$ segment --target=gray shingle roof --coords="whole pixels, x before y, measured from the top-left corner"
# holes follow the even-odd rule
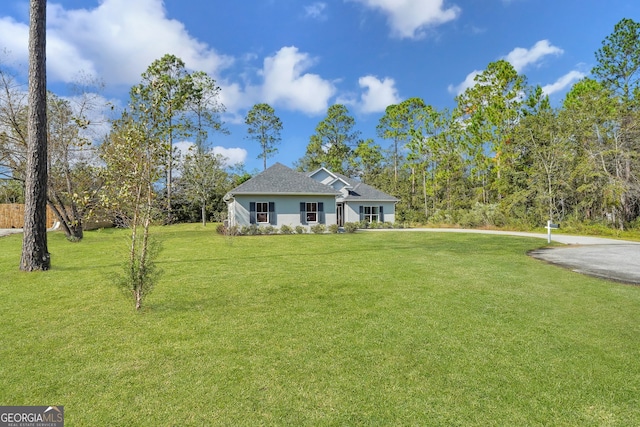
[[[398,201],[398,199],[371,186],[363,183],[357,180],[338,173],[333,174],[337,176],[345,181],[353,188],[349,190],[348,196],[342,198],[345,200],[355,200],[378,201]]]
[[[340,194],[336,190],[309,177],[306,174],[298,172],[279,163],[275,164],[230,191],[227,195],[231,197],[235,195],[244,194],[311,194],[334,195]]]

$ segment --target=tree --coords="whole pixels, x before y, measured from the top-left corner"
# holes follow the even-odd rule
[[[150,230],[155,205],[156,193],[153,185],[161,177],[166,151],[163,142],[144,119],[150,117],[146,114],[132,115],[125,111],[122,117],[113,124],[111,132],[106,141],[100,146],[101,156],[106,166],[104,173],[105,183],[105,190],[103,194],[103,202],[106,208],[110,210],[127,226],[131,228],[131,237],[124,274],[120,279],[120,284],[133,298],[136,310],[140,310],[145,298],[153,288],[157,277],[157,272],[154,262],[157,247],[151,239]]]
[[[593,68],[592,72],[606,88],[612,92],[616,99],[617,114],[615,120],[617,124],[613,135],[619,164],[616,171],[616,180],[620,182],[623,190],[619,192],[621,212],[621,225],[634,219],[640,211],[640,193],[638,171],[639,167],[637,153],[640,149],[640,131],[637,125],[637,120],[640,113],[640,24],[630,19],[624,19],[615,25],[614,32],[605,39],[602,46],[596,53],[597,65]]]
[[[512,152],[517,164],[512,170],[522,173],[523,179],[518,183],[520,188],[512,188],[511,195],[518,194],[515,200],[521,205],[528,205],[532,222],[535,226],[547,219],[553,222],[560,220],[567,214],[567,202],[570,198],[572,163],[576,156],[568,128],[564,126],[558,113],[550,107],[548,103],[544,102],[541,108],[533,114],[529,114],[523,118],[516,128],[513,141],[509,148]],[[520,213],[526,216],[527,212]]]
[[[622,204],[625,191],[623,172],[625,163],[619,143],[619,126],[617,120],[618,107],[614,93],[600,82],[587,78],[575,84],[564,100],[561,116],[564,124],[574,140],[575,161],[572,167],[572,178],[576,201],[576,207],[583,218],[598,219],[608,216],[620,227],[624,227],[621,202]]]
[[[0,176],[9,179],[19,182],[20,186],[24,185],[26,170],[28,142],[28,92],[22,89],[22,85],[17,82],[16,78],[3,69],[0,70]]]
[[[78,88],[74,90],[75,96],[65,99],[61,98],[50,92],[47,95],[47,130],[48,184],[47,204],[53,211],[68,239],[73,242],[82,239],[84,218],[91,210],[97,201],[97,193],[100,188],[100,179],[93,161],[93,151],[91,147],[90,122],[85,115],[98,106],[95,102],[97,95],[88,93],[89,88]],[[6,177],[15,181],[22,186],[25,181],[27,150],[27,116],[28,106],[21,85],[10,75],[3,70],[0,70],[0,147],[0,169]],[[90,90],[95,91],[96,86],[93,82]]]
[[[355,174],[361,181],[371,185],[376,186],[375,182],[382,174],[385,167],[383,154],[380,146],[374,143],[372,139],[367,139],[360,142],[353,152],[352,164]]]
[[[437,110],[429,105],[425,105],[421,108],[415,110],[409,123],[409,135],[411,139],[407,145],[409,151],[408,160],[412,166],[412,170],[420,170],[422,177],[422,191],[425,217],[429,217],[429,196],[431,196],[433,211],[437,208],[438,195],[437,190],[437,174],[442,156],[445,152],[445,141],[444,134],[447,130],[448,123],[446,114]]]
[[[48,121],[49,169],[48,204],[54,212],[66,236],[69,241],[80,241],[83,237],[83,230],[85,218],[99,202],[98,195],[102,185],[102,180],[99,173],[99,168],[95,166],[90,138],[82,133],[89,127],[90,122],[84,115],[90,101],[85,97],[81,96],[75,112],[70,101],[60,98],[49,92],[48,101]]]
[[[29,88],[28,143],[25,188],[25,215],[22,253],[20,267],[22,271],[48,270],[50,266],[50,255],[48,251],[46,228],[47,183],[48,178],[47,155],[47,102],[46,79],[46,0],[30,0],[29,59]]]
[[[183,190],[188,201],[200,204],[202,226],[206,226],[207,216],[206,212],[207,202],[215,193],[224,193],[228,175],[224,169],[226,158],[219,154],[217,155],[212,152],[208,152],[194,145],[186,156],[182,166],[182,174],[179,181],[180,185]]]
[[[155,134],[154,138],[160,139],[164,146],[165,158],[165,166],[167,222],[172,222],[172,177],[174,166],[174,141],[177,136],[186,134],[190,126],[184,114],[189,101],[193,99],[195,90],[191,76],[187,71],[182,60],[173,55],[168,54],[153,62],[142,75],[142,82],[132,90],[133,101],[131,107],[137,109],[145,109],[150,120],[146,122]]]
[[[360,132],[355,130],[355,119],[350,115],[346,105],[336,104],[329,107],[326,117],[316,126],[315,134],[311,136],[305,155],[298,163],[298,169],[309,171],[321,167],[326,167],[334,172],[351,175],[351,169],[353,150],[358,145]]]
[[[210,131],[217,132],[224,134],[230,134],[220,117],[220,113],[225,112],[225,107],[220,101],[220,96],[221,88],[216,84],[215,80],[203,72],[199,71],[191,74],[191,79],[193,86],[193,91],[188,99],[187,108],[193,117],[192,123],[188,123],[194,129],[196,137],[195,145],[201,149],[205,149],[208,145],[208,140]]]
[[[377,127],[377,131],[379,136],[384,139],[391,139],[393,142],[393,154],[394,176],[396,183],[398,179],[399,164],[401,159],[400,151],[411,138],[411,131],[419,124],[422,111],[426,106],[423,100],[419,98],[411,98],[404,101],[399,104],[388,106],[385,111],[385,115],[381,118]]]
[[[458,104],[457,114],[464,119],[468,137],[470,154],[474,161],[474,171],[481,187],[481,199],[484,204],[493,200],[492,192],[499,201],[506,189],[503,177],[503,169],[509,166],[509,159],[505,157],[505,147],[512,138],[512,133],[521,115],[522,95],[525,91],[526,81],[524,76],[519,75],[512,65],[504,59],[488,64],[488,68],[474,78],[476,85],[469,88],[456,99]]]
[[[626,17],[615,25],[614,32],[605,38],[600,49],[595,54],[598,63],[592,70],[593,75],[600,79],[606,87],[615,92],[625,104],[629,103],[632,99],[640,81],[640,24]]]
[[[264,103],[254,105],[248,113],[245,119],[245,123],[248,127],[247,131],[249,139],[253,139],[259,143],[261,147],[261,154],[257,157],[263,159],[263,166],[266,171],[267,165],[267,158],[272,157],[277,151],[276,145],[281,140],[280,133],[282,129],[282,122],[275,114],[274,109],[269,105]]]

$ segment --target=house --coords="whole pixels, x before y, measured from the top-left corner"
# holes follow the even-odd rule
[[[224,198],[228,206],[229,222],[231,226],[247,226],[251,224],[280,226],[285,225],[293,227],[300,225],[308,227],[317,224],[335,224],[342,226],[346,222],[355,222],[363,220],[373,222],[395,222],[395,206],[397,199],[370,186],[340,174],[333,173],[325,168],[321,168],[309,174],[299,172],[277,163],[243,183],[226,194]]]

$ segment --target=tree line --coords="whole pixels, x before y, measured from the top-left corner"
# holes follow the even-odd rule
[[[322,166],[350,176],[354,176],[399,198],[397,217],[400,221],[443,223],[470,226],[484,225],[539,226],[549,219],[556,221],[597,222],[622,229],[636,226],[640,212],[639,160],[640,136],[638,124],[640,116],[640,24],[623,18],[595,53],[596,65],[589,76],[573,85],[559,107],[552,107],[541,87],[528,85],[526,76],[519,74],[509,62],[502,60],[491,63],[475,77],[475,84],[455,98],[455,108],[438,109],[419,98],[411,98],[387,108],[376,129],[378,138],[388,143],[385,148],[372,139],[363,139],[355,130],[355,120],[344,105],[331,106],[311,137],[304,156],[297,163],[298,170],[307,171]]]
[[[356,121],[345,105],[332,105],[309,139],[304,156],[294,164],[299,170],[310,171],[321,166],[362,180],[399,198],[397,216],[401,221],[478,225],[482,224],[536,226],[550,219],[554,221],[601,222],[618,228],[633,227],[639,215],[638,162],[638,135],[640,43],[640,24],[623,18],[595,53],[596,63],[590,77],[575,83],[559,106],[553,108],[540,86],[533,86],[505,60],[494,61],[475,77],[475,84],[456,97],[453,109],[439,109],[416,97],[387,107],[376,128],[376,138],[364,138],[356,129]],[[90,110],[95,108],[96,82],[78,82],[73,98],[64,98],[48,93],[49,203],[70,239],[81,239],[84,218],[108,204],[104,169],[111,144],[133,125],[157,143],[158,183],[152,186],[165,222],[205,220],[224,210],[223,194],[249,176],[243,168],[229,169],[222,157],[211,154],[211,134],[228,132],[220,117],[224,110],[215,80],[203,72],[189,72],[178,57],[169,54],[149,65],[139,84],[131,88],[129,106],[111,122],[111,130],[105,140],[96,142],[91,133]],[[0,83],[3,95],[0,99],[0,171],[12,179],[1,187],[5,200],[18,200],[26,162],[26,118],[27,104],[24,91],[7,71],[0,68]],[[246,114],[247,138],[257,142],[264,169],[268,159],[276,155],[283,125],[272,106],[263,103],[254,105]],[[175,143],[187,139],[195,142],[187,154],[179,157]]]
[[[595,53],[596,63],[590,76],[572,86],[559,107],[552,107],[540,86],[533,86],[505,60],[494,61],[475,77],[475,84],[456,97],[453,109],[439,109],[416,97],[387,107],[376,128],[376,138],[364,139],[356,129],[356,121],[345,105],[332,105],[309,139],[305,154],[294,166],[305,172],[323,166],[366,182],[401,199],[396,214],[401,221],[478,225],[485,223],[534,227],[548,220],[598,221],[620,228],[634,226],[639,214],[638,161],[638,135],[640,43],[640,24],[623,18]],[[249,177],[240,164],[235,170],[226,166],[225,159],[210,152],[212,133],[229,133],[220,117],[225,110],[219,99],[220,87],[204,72],[189,72],[180,58],[168,54],[151,64],[131,90],[128,106],[110,122],[110,133],[100,142],[91,133],[90,111],[97,108],[96,82],[79,81],[71,98],[63,98],[48,92],[48,202],[70,240],[81,239],[86,216],[110,206],[124,196],[109,194],[109,186],[124,192],[127,173],[108,175],[110,153],[117,140],[135,127],[137,133],[127,135],[129,145],[138,136],[156,144],[153,160],[155,213],[161,212],[165,222],[221,219],[226,191]],[[0,196],[9,201],[19,200],[25,178],[27,97],[11,74],[0,67],[0,172],[10,179],[1,186]],[[255,104],[246,115],[247,138],[258,142],[264,167],[276,153],[283,125],[270,104]],[[187,154],[180,157],[175,142],[189,139],[195,142]],[[117,214],[116,219],[126,225],[128,214]],[[109,184],[107,176],[118,180]]]

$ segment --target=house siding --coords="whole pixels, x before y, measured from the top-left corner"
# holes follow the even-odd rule
[[[357,222],[361,220],[360,213],[360,206],[383,206],[383,217],[381,221],[395,223],[395,202],[367,201],[349,201],[344,203],[344,222]]]
[[[329,185],[331,182],[335,180],[335,177],[331,175],[325,170],[321,169],[313,174],[312,178],[319,182],[320,182],[325,185]]]
[[[270,202],[274,203],[275,213],[275,221],[270,217],[271,224],[277,227],[284,225],[292,226],[303,225],[307,228],[317,223],[301,224],[300,217],[300,202],[305,203],[314,202],[323,203],[324,219],[324,224],[328,225],[337,223],[335,201],[335,197],[331,195],[327,196],[320,195],[314,196],[258,195],[236,195],[233,201],[229,202],[229,218],[233,219],[230,225],[235,225],[241,227],[251,225],[250,204],[258,202]],[[258,224],[262,226],[266,224]]]

